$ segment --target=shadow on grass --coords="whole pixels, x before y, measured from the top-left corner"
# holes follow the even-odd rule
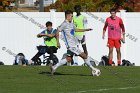
[[[65,75],[78,76],[91,76],[93,75],[89,75],[79,74],[73,74],[69,73],[71,74],[67,74],[56,72],[55,71],[54,75]],[[51,72],[43,71],[41,72],[39,72],[39,74],[46,75],[51,75]]]

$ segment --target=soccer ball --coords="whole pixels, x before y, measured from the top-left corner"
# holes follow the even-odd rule
[[[92,70],[92,75],[95,76],[100,76],[101,72],[100,70],[96,68],[97,69]]]

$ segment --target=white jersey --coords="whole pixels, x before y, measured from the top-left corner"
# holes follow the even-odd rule
[[[63,41],[65,42],[67,48],[73,47],[77,47],[78,43],[78,41],[74,35],[74,33],[76,29],[75,25],[71,22],[69,22],[66,20],[59,26],[58,30],[59,28],[59,31],[63,32],[61,33]]]

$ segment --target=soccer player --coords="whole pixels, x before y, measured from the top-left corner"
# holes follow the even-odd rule
[[[74,9],[76,13],[76,14],[73,18],[73,22],[77,29],[85,29],[87,26],[87,21],[86,17],[81,14],[80,12],[81,10],[81,6],[79,5],[75,5]],[[79,44],[81,44],[85,54],[88,55],[88,53],[86,45],[86,41],[85,38],[86,40],[85,33],[83,32],[75,32],[74,35],[78,40]],[[78,65],[78,57],[74,55],[74,65]]]
[[[125,42],[125,30],[123,22],[121,18],[117,16],[116,15],[116,11],[112,9],[110,12],[111,16],[107,18],[103,29],[103,33],[102,38],[104,39],[107,26],[108,28],[108,41],[107,45],[109,48],[109,65],[112,65],[113,54],[113,50],[114,46],[116,48],[117,56],[118,66],[122,65],[121,64],[121,53],[120,49],[121,45],[121,40],[124,44]]]
[[[87,22],[87,20],[85,16],[84,16],[80,13],[81,9],[81,6],[79,5],[75,5],[74,9],[76,13],[76,16],[73,17],[73,22],[77,29],[82,29],[86,28]],[[77,39],[78,39],[79,43],[83,44],[82,45],[82,49],[83,48],[85,54],[88,55],[87,47],[86,46],[85,33],[83,32],[75,32],[74,34]]]
[[[46,53],[46,52],[50,54],[50,62],[53,63],[53,54],[55,50],[56,52],[59,47],[60,49],[59,37],[58,39],[59,35],[58,37],[59,33],[58,35],[59,32],[55,29],[52,28],[52,22],[48,21],[47,23],[46,21],[46,25],[47,29],[46,29],[37,35],[38,39],[39,38],[43,37],[44,38],[44,42],[46,46],[44,46],[46,47],[42,46],[43,50],[42,49],[43,52],[38,51],[38,53],[30,60],[34,62],[40,57],[40,56]]]
[[[65,64],[67,63],[65,62],[71,62],[72,60],[73,55],[75,54],[81,57],[87,65],[87,66],[91,68],[92,72],[93,75],[95,72],[99,72],[100,74],[100,70],[96,68],[93,67],[90,62],[90,58],[83,52],[81,52],[81,50],[77,47],[78,43],[78,41],[74,35],[74,33],[75,31],[80,32],[89,31],[93,29],[76,29],[75,25],[72,23],[73,12],[69,10],[68,9],[65,13],[65,20],[60,26],[58,29],[61,33],[62,32],[63,39],[67,48],[67,56],[66,58],[61,60],[60,62],[53,66],[51,66],[51,72],[52,76],[53,74],[56,70],[57,68]]]

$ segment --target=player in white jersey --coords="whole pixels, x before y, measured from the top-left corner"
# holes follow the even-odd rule
[[[69,10],[68,9],[65,13],[65,21],[59,26],[58,30],[61,32],[62,32],[63,39],[66,45],[67,49],[67,56],[66,58],[61,60],[60,62],[53,66],[51,66],[51,74],[53,75],[57,68],[65,64],[67,63],[65,62],[71,62],[74,54],[75,54],[81,57],[87,65],[87,66],[91,68],[92,72],[92,74],[97,73],[97,71],[100,75],[100,70],[96,68],[93,67],[90,62],[90,58],[83,52],[77,47],[78,43],[78,41],[76,37],[74,35],[74,31],[80,32],[89,31],[93,29],[76,29],[75,25],[72,23],[73,12]]]

